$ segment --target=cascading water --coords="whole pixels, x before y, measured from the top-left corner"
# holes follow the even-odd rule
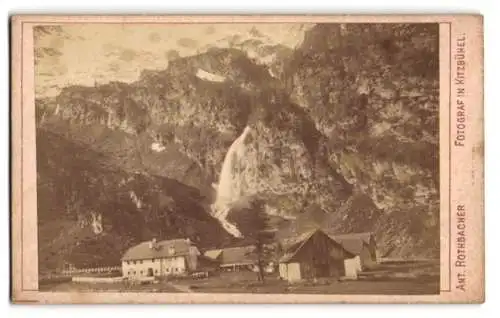
[[[224,229],[237,238],[243,236],[236,226],[227,221],[227,217],[233,203],[237,202],[244,194],[242,174],[246,164],[246,156],[245,158],[246,148],[245,141],[251,130],[250,127],[246,127],[242,133],[231,145],[226,154],[222,167],[219,179],[219,182],[216,188],[216,199],[214,203],[211,207],[213,217],[219,220]]]

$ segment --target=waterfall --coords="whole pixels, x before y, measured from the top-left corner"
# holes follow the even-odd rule
[[[245,158],[246,149],[245,140],[252,129],[246,127],[240,136],[232,143],[225,156],[220,175],[218,184],[216,187],[216,198],[212,208],[212,216],[219,220],[224,229],[232,235],[236,237],[241,237],[242,235],[236,226],[227,221],[227,217],[233,203],[237,202],[244,195],[243,178],[242,174],[246,165],[246,156]]]

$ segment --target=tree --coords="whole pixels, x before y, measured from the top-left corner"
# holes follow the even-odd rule
[[[256,248],[255,250],[258,272],[258,280],[265,283],[265,268],[273,259],[274,253],[275,231],[271,226],[269,217],[266,213],[265,208],[265,203],[262,199],[257,199],[252,202],[253,218],[252,223],[252,227],[254,234],[254,243]]]

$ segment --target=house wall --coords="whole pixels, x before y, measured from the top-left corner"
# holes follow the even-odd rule
[[[146,259],[142,260],[136,260],[122,261],[122,270],[123,276],[132,277],[141,277],[148,276],[148,269],[151,268],[154,275],[160,275],[161,263],[159,259],[151,260],[153,259]]]
[[[258,271],[258,267],[255,264],[251,263],[240,263],[238,264],[224,264],[220,265],[220,268],[225,271]]]
[[[281,278],[290,282],[294,282],[299,281],[302,279],[301,271],[301,267],[299,263],[280,263],[279,266],[279,273]]]
[[[288,273],[287,269],[288,267],[286,263],[280,263],[279,266],[279,273],[280,277],[284,279],[288,279]]]
[[[154,277],[155,276],[181,275],[185,273],[187,269],[186,265],[185,256],[177,256],[179,257],[174,257],[158,259],[146,259],[142,260],[122,261],[122,266],[123,276],[132,277],[143,277],[148,276],[149,269],[152,269]]]
[[[166,258],[162,259],[162,276],[169,275],[180,275],[184,274],[187,270],[187,263],[184,256],[177,256],[179,257]]]
[[[298,263],[288,263],[287,265],[286,263],[287,270],[286,268],[287,275],[286,279],[291,282],[300,281],[302,278],[300,264]]]
[[[362,250],[359,256],[361,260],[361,268],[364,269],[362,270],[367,269],[375,265],[376,264],[376,260],[373,259],[373,253],[368,245],[364,245]]]
[[[361,272],[361,264],[360,257],[358,256],[353,257],[355,258],[345,259],[344,262],[345,272],[345,276],[351,278],[357,278],[357,275],[360,270]]]

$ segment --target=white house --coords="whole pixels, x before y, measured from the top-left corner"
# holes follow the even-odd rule
[[[184,239],[168,240],[157,242],[154,238],[152,241],[144,242],[132,247],[126,251],[122,259],[122,270],[123,276],[131,278],[149,276],[180,276],[196,270],[198,264],[197,260],[200,253],[196,246],[192,245],[189,239]]]

